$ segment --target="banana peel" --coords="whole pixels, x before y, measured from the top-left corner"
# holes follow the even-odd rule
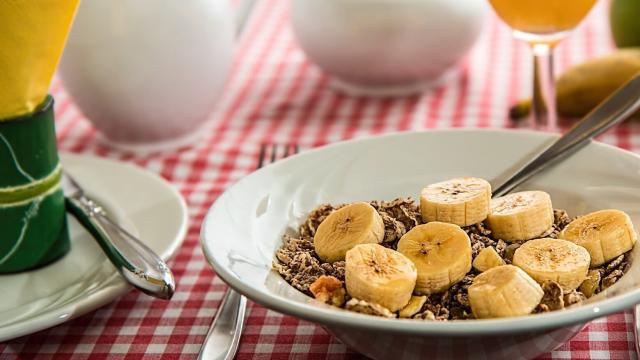
[[[557,111],[560,116],[570,118],[583,117],[636,74],[640,73],[640,47],[622,49],[610,54],[590,60],[570,68],[556,80],[556,101]],[[532,104],[531,99],[522,99],[510,108],[509,117],[516,120],[527,117],[531,111]],[[640,113],[636,113],[633,117],[640,120]]]

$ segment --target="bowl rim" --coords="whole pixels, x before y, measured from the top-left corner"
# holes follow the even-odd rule
[[[341,141],[305,151],[282,160],[277,163],[268,165],[243,177],[229,187],[218,198],[206,213],[200,232],[200,244],[206,259],[218,276],[234,290],[263,306],[281,313],[314,322],[321,325],[347,327],[401,334],[464,336],[480,336],[539,331],[585,323],[632,307],[640,302],[640,287],[607,299],[559,311],[510,318],[439,321],[427,322],[409,319],[387,318],[361,314],[328,306],[318,306],[287,299],[278,295],[259,291],[248,285],[217,261],[207,239],[206,229],[212,220],[213,213],[233,189],[241,185],[246,178],[256,176],[274,166],[280,166],[296,158],[327,149],[339,148],[355,143],[374,141],[381,139],[407,136],[413,134],[430,134],[434,135],[448,133],[493,133],[499,136],[514,134],[549,139],[558,138],[559,134],[544,133],[530,130],[510,129],[435,129],[429,130],[393,132]],[[632,158],[640,161],[640,155],[615,146],[592,140],[589,145],[616,152],[623,156]]]

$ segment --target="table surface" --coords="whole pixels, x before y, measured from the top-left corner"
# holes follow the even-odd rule
[[[293,38],[289,24],[288,1],[266,0],[259,3],[239,45],[236,60],[226,90],[205,130],[203,140],[193,147],[176,152],[137,156],[110,149],[101,144],[93,127],[79,112],[58,81],[54,82],[52,91],[56,98],[57,129],[60,148],[65,151],[97,155],[134,163],[168,179],[181,191],[189,205],[191,225],[185,242],[172,264],[179,288],[171,302],[156,301],[133,291],[111,304],[65,324],[0,345],[0,358],[141,359],[195,359],[226,286],[206,264],[198,243],[199,227],[208,208],[225,188],[255,168],[261,142],[296,143],[303,149],[341,140],[394,131],[458,127],[512,127],[507,115],[509,105],[530,93],[531,64],[530,55],[525,45],[513,39],[508,29],[493,16],[470,54],[444,82],[420,96],[392,99],[353,98],[334,92],[331,79],[307,60]],[[237,359],[260,358],[341,359],[360,358],[318,326],[251,304]],[[631,312],[625,312],[594,321],[571,341],[541,359],[634,359]],[[558,48],[556,61],[559,71],[587,58],[609,52],[613,47],[608,28],[606,2],[601,2],[582,26]],[[640,151],[640,124],[624,124],[601,137],[601,141],[636,151]]]

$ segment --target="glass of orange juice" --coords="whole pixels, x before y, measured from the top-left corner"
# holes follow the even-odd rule
[[[596,0],[489,0],[495,11],[513,30],[514,36],[529,43],[533,51],[534,59],[533,114],[532,127],[536,129],[555,131],[557,127],[557,119],[555,101],[555,87],[553,69],[553,59],[552,55],[555,45],[577,26],[595,4]]]

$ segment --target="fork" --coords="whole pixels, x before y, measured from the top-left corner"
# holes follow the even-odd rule
[[[244,325],[247,305],[247,298],[229,287],[226,292],[217,311],[201,349],[199,354],[198,359],[203,360],[229,360],[234,359],[238,348]],[[277,143],[269,144],[263,143],[260,148],[259,157],[256,169],[260,169],[269,163],[273,163],[280,159],[299,152],[299,146],[295,144],[278,145]]]

